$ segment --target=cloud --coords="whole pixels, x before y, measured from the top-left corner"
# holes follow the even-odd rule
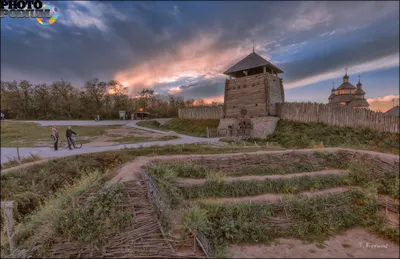
[[[132,92],[144,87],[151,87],[161,92],[179,94],[189,98],[210,98],[223,94],[224,79],[222,72],[251,52],[254,40],[256,52],[284,70],[285,87],[300,87],[307,84],[341,76],[345,67],[352,73],[375,70],[398,64],[394,57],[398,52],[399,23],[398,2],[344,2],[340,4],[325,2],[192,2],[112,2],[76,1],[72,2],[56,2],[61,12],[58,22],[51,26],[40,26],[36,23],[21,19],[10,24],[14,30],[3,29],[7,22],[2,20],[1,43],[2,80],[10,80],[36,77],[45,80],[56,80],[63,79],[75,82],[79,87],[86,80],[97,77],[103,80],[115,79],[128,84]],[[42,59],[43,52],[60,60],[55,67],[53,59]],[[16,73],[3,73],[5,64],[9,70],[22,72],[15,77]],[[35,47],[35,53],[25,46],[24,40]],[[40,32],[51,34],[51,40],[43,40],[46,36]]]
[[[52,37],[49,33],[43,32],[38,32],[38,36],[39,35],[44,38],[47,39],[51,39]]]
[[[302,2],[298,9],[296,11],[292,19],[287,20],[285,24],[286,28],[297,31],[310,30],[317,26],[328,24],[330,22],[334,19],[334,15],[328,9],[323,2]]]
[[[399,53],[391,55],[374,60],[355,65],[349,68],[349,75],[361,73],[361,72],[372,71],[394,67],[399,66]],[[338,78],[343,76],[344,72],[343,68],[339,68],[325,72],[315,75],[307,77],[284,84],[285,88],[293,88],[300,87],[311,84],[326,80]]]
[[[371,98],[367,99],[367,102],[371,104],[377,102],[392,102],[393,100],[398,101],[398,100],[400,97],[399,95],[388,95],[386,96],[374,98]]]
[[[107,24],[107,18],[111,16],[118,19],[122,21],[128,20],[128,17],[124,14],[112,7],[112,5],[97,2],[87,1],[78,1],[74,2],[69,2],[64,11],[61,19],[59,19],[59,22],[65,25],[70,27],[74,26],[80,28],[85,28],[95,27],[100,30],[104,32],[108,31],[110,29]]]
[[[164,83],[171,83],[184,80],[195,80],[201,77],[208,79],[220,76],[226,67],[232,64],[232,59],[239,58],[248,53],[243,50],[231,49],[217,50],[217,45],[220,39],[219,35],[213,34],[199,33],[197,38],[187,42],[181,43],[176,52],[164,52],[148,60],[143,64],[139,63],[124,71],[117,73],[115,77],[117,81],[124,81],[132,88],[132,92],[136,93],[138,88],[148,87],[152,87],[157,84]],[[170,91],[177,92],[176,88]]]

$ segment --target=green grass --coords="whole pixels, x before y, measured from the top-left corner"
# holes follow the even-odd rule
[[[396,154],[399,154],[400,145],[399,144],[399,134],[389,133],[382,133],[362,128],[356,128],[332,126],[320,123],[308,123],[279,120],[274,133],[268,136],[265,141],[276,142],[285,148],[311,148],[317,145],[322,145],[325,147],[343,147],[372,150]]]
[[[347,170],[344,175],[323,175],[303,176],[291,178],[271,179],[267,179],[260,181],[252,180],[246,181],[240,180],[229,182],[223,180],[221,173],[213,171],[207,171],[205,168],[198,165],[176,163],[170,164],[155,164],[149,167],[149,171],[155,178],[162,177],[162,175],[171,175],[168,179],[169,185],[175,188],[170,192],[174,193],[175,199],[180,195],[185,199],[189,199],[227,197],[240,197],[253,196],[270,193],[296,194],[302,192],[319,190],[350,185],[368,188],[373,187],[381,194],[388,195],[394,198],[399,198],[400,189],[399,184],[398,165],[393,165],[384,169],[379,169],[378,163],[368,155],[363,155],[359,157],[349,157],[348,153],[345,159],[346,152],[338,152],[332,153],[314,153],[314,155],[320,158],[319,164],[304,164],[291,168],[286,166],[283,170],[269,170],[264,167],[241,171],[239,171],[233,176],[242,175],[267,174],[273,174],[277,172],[281,174],[287,174],[291,172],[307,172],[325,168],[339,168]],[[185,187],[181,187],[178,192],[174,184],[177,177],[194,178],[207,178],[204,184]],[[269,158],[274,157],[271,155],[265,157]],[[165,195],[169,195],[166,191]]]
[[[312,197],[293,197],[285,199],[281,203],[273,204],[257,204],[247,203],[223,204],[201,203],[186,212],[184,220],[187,231],[201,231],[211,240],[218,253],[229,243],[268,243],[278,238],[296,238],[309,241],[319,241],[324,240],[333,235],[354,227],[366,227],[373,230],[378,230],[379,234],[398,243],[399,239],[399,229],[384,227],[383,219],[378,216],[378,206],[373,196],[361,190],[355,189],[344,193],[335,195],[330,194]],[[290,225],[284,226],[268,221],[268,217],[281,217],[287,215]]]
[[[157,121],[153,120],[147,121],[140,121],[137,125],[150,128],[167,131],[174,131],[181,134],[198,137],[207,137],[206,131],[207,127],[210,129],[216,129],[220,121],[216,119],[206,119],[202,120],[186,119],[173,118],[162,125]]]
[[[56,232],[70,239],[78,241],[90,243],[96,246],[102,246],[107,242],[107,238],[112,236],[133,223],[133,213],[125,208],[121,207],[124,202],[125,190],[123,184],[118,183],[113,185],[103,187],[101,190],[90,197],[82,203],[78,204],[74,207],[66,206],[62,216],[57,219],[54,225],[56,226]]]
[[[105,174],[99,171],[94,171],[85,175],[78,181],[71,185],[65,186],[49,197],[45,201],[40,207],[22,221],[16,228],[16,237],[18,244],[18,248],[14,255],[18,254],[24,257],[32,256],[37,257],[48,257],[54,237],[62,237],[70,241],[77,241],[84,242],[93,248],[96,247],[101,248],[109,237],[120,231],[133,223],[133,213],[122,206],[125,193],[123,184],[115,184],[100,188],[111,175],[110,172]]]
[[[313,191],[343,186],[347,185],[347,181],[343,176],[337,175],[317,175],[313,176],[306,176],[284,179],[266,179],[262,181],[242,181],[242,180],[230,182],[226,182],[222,180],[207,180],[203,185],[199,185],[181,188],[184,198],[189,199],[225,197],[241,197],[261,195],[261,194],[270,193],[296,194],[302,192],[309,191]]]
[[[53,142],[50,137],[51,133],[51,126],[39,126],[38,124],[29,122],[1,121],[1,147],[16,147],[18,138],[19,140],[19,147],[30,147],[35,146],[35,143],[39,142],[43,145],[47,145],[51,146]],[[92,137],[104,135],[106,132],[106,130],[113,129],[117,129],[122,126],[73,126],[72,128],[79,136],[86,137]],[[60,137],[60,141],[65,139],[66,126],[59,126],[57,127]],[[79,139],[80,143],[87,143],[87,140]]]

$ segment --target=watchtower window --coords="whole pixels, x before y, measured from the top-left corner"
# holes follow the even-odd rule
[[[255,104],[255,106],[258,106],[258,104]]]
[[[236,108],[236,106],[233,106],[233,108]]]

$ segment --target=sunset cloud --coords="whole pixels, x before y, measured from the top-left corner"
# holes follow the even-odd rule
[[[219,35],[215,34],[199,34],[197,38],[178,46],[176,53],[164,52],[149,60],[144,64],[138,64],[122,72],[117,73],[115,77],[117,81],[123,81],[127,83],[134,93],[138,88],[151,87],[158,83],[172,83],[184,80],[193,80],[199,77],[209,78],[213,78],[221,75],[224,70],[227,66],[232,65],[233,60],[248,54],[248,50],[233,48],[234,49],[217,50],[217,45],[220,39]],[[175,86],[170,89],[170,93],[179,93],[180,89]]]
[[[377,102],[392,102],[394,99],[396,103],[400,97],[399,95],[388,95],[386,96],[374,98],[369,98],[368,97],[367,102],[371,104]]]
[[[28,79],[33,83],[50,83],[56,80],[66,80],[79,87],[83,86],[86,81],[96,77],[102,80],[118,80],[128,87],[131,97],[143,88],[151,88],[161,94],[172,94],[194,99],[201,98],[209,100],[223,96],[226,76],[222,74],[225,70],[250,53],[254,46],[256,52],[284,71],[283,78],[288,100],[305,101],[327,101],[331,83],[327,85],[325,81],[342,77],[346,66],[350,75],[361,73],[367,96],[373,98],[380,95],[390,95],[398,90],[399,42],[399,1],[350,1],[338,3],[328,1],[322,2],[279,1],[265,2],[209,2],[183,1],[177,2],[155,1],[142,2],[136,1],[54,1],[61,15],[56,23],[50,26],[41,26],[36,22],[29,19],[1,19],[1,69],[2,79],[7,81]],[[42,54],[46,53],[53,58],[44,59]],[[384,75],[374,72],[380,70]],[[29,47],[35,46],[35,52]]]

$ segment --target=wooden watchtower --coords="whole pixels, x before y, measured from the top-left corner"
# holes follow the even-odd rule
[[[224,106],[224,118],[242,118],[241,111],[246,110],[246,116],[252,118],[266,116],[275,116],[276,112],[275,103],[284,103],[284,92],[282,79],[277,75],[284,72],[256,53],[254,51],[223,73],[229,76],[225,83]]]

